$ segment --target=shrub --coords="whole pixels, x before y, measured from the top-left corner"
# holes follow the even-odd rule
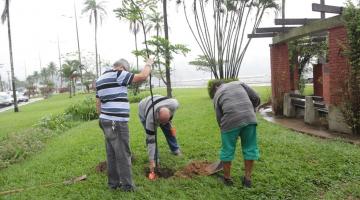
[[[345,51],[345,55],[347,56],[350,66],[348,78],[346,81],[343,97],[344,102],[342,107],[342,111],[344,115],[345,121],[349,126],[354,134],[360,135],[360,77],[360,58],[359,54],[360,50],[360,26],[359,22],[360,18],[360,8],[355,6],[351,1],[348,1],[347,6],[343,14],[343,18],[346,23],[347,34],[348,40],[347,44],[343,44]]]
[[[40,120],[35,126],[36,127],[44,129],[48,129],[54,131],[64,131],[74,126],[75,122],[74,123],[73,118],[71,115],[63,113],[64,114],[53,115],[49,115],[42,118]]]
[[[215,91],[216,87],[217,87],[223,83],[228,83],[233,81],[237,81],[239,79],[212,79],[214,80],[209,80],[208,83],[208,88],[207,86],[209,96],[212,100],[214,96],[215,95]]]
[[[10,135],[6,140],[0,141],[0,170],[5,168],[14,163],[19,162],[23,160],[29,156],[40,150],[44,147],[44,142],[55,134],[55,131],[51,131],[47,129],[30,128],[24,131],[25,132]]]
[[[75,119],[87,121],[93,120],[98,118],[98,114],[96,112],[96,102],[94,98],[93,97],[89,97],[84,100],[80,102],[71,105],[65,110],[65,114],[70,115]]]
[[[133,95],[129,95],[128,98],[130,103],[136,103],[140,102],[140,101],[148,96],[150,96],[150,93],[148,92],[141,92],[143,93],[139,93],[135,96]]]

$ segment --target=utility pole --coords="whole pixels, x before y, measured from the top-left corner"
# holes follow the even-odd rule
[[[1,72],[0,75],[0,91],[3,92],[4,91],[3,84],[1,77]],[[0,68],[4,67],[3,66],[3,64],[0,64]]]
[[[62,68],[61,57],[60,46],[59,41],[59,37],[57,37],[58,47],[58,51],[59,63],[60,77],[60,88],[62,88],[63,79],[62,74]]]
[[[8,77],[8,90],[11,91],[12,90],[11,87],[11,82],[10,75],[10,71],[7,71]]]

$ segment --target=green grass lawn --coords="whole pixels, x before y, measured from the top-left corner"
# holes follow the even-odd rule
[[[12,109],[5,112],[0,113],[0,123],[1,127],[0,132],[0,140],[7,136],[7,135],[12,134],[30,127],[36,123],[44,116],[50,114],[57,114],[63,112],[65,108],[73,102],[76,102],[88,95],[89,94],[78,94],[72,98],[68,98],[68,93],[63,93],[65,94],[55,95],[47,99],[32,103],[28,105],[19,107],[20,113],[14,113]]]
[[[261,159],[256,164],[253,177],[254,187],[250,189],[243,189],[239,178],[243,174],[242,157],[241,151],[238,145],[232,173],[235,183],[235,187],[225,187],[213,176],[189,179],[179,178],[161,179],[155,182],[148,181],[144,174],[144,169],[147,165],[147,155],[145,145],[145,135],[137,116],[137,104],[132,104],[130,128],[132,151],[136,158],[133,167],[133,176],[138,189],[135,193],[112,192],[107,189],[107,177],[103,174],[98,174],[95,170],[95,166],[101,161],[105,160],[105,152],[103,134],[99,128],[97,120],[84,123],[50,140],[42,151],[22,162],[0,171],[0,191],[37,186],[19,193],[13,194],[0,197],[4,199],[198,199],[336,199],[360,199],[360,147],[338,141],[324,140],[297,133],[265,121],[259,115],[258,137]],[[217,160],[220,146],[220,134],[215,119],[212,102],[208,97],[205,89],[177,89],[173,91],[181,105],[174,118],[174,123],[178,131],[178,140],[184,154],[181,158],[170,154],[164,138],[160,131],[159,143],[161,164],[172,169],[180,169],[193,160]],[[60,184],[49,187],[41,187],[41,185],[54,182],[59,184],[63,181],[84,174],[89,177],[86,181],[67,186]]]

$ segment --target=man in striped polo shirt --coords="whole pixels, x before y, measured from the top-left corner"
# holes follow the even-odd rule
[[[135,186],[132,180],[131,161],[131,155],[129,143],[129,132],[128,125],[130,109],[130,105],[128,99],[128,95],[127,86],[133,83],[138,83],[147,79],[151,71],[152,59],[148,59],[143,69],[139,74],[135,74],[128,72],[129,68],[129,63],[124,59],[120,59],[119,61],[115,62],[112,69],[104,72],[96,81],[96,105],[99,116],[99,124],[104,133],[105,138],[107,159],[108,179],[108,185],[111,189],[115,189],[119,188],[124,191],[133,191]]]
[[[172,126],[171,121],[175,113],[179,106],[178,100],[171,98],[166,97],[159,95],[154,95],[152,100],[150,96],[142,100],[139,104],[139,117],[142,124],[145,130],[146,134],[146,142],[150,164],[149,167],[150,168],[149,179],[152,180],[156,178],[154,170],[156,157],[159,155],[156,155],[155,138],[155,131],[159,125],[164,134],[172,154],[177,155],[181,155],[180,149],[176,139],[176,132],[174,127]],[[155,120],[153,114],[153,110],[154,112]]]
[[[257,133],[256,129],[257,123],[255,109],[260,103],[260,99],[255,91],[245,84],[239,81],[235,81],[230,83],[222,84],[222,82],[215,83],[211,89],[215,93],[213,101],[216,113],[216,118],[221,130],[221,137],[222,145],[220,153],[220,160],[222,161],[224,172],[224,176],[222,180],[224,184],[229,186],[233,184],[230,174],[232,161],[234,158],[235,149],[238,138],[241,138],[241,144],[244,161],[245,171],[245,175],[240,178],[244,187],[251,187],[251,177],[254,161],[259,159],[259,152],[257,144]]]

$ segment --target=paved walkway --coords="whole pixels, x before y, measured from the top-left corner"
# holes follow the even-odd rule
[[[319,137],[325,139],[336,139],[340,138],[346,142],[348,142],[360,146],[360,137],[351,135],[334,132],[322,127],[317,127],[306,124],[303,120],[294,118],[276,117],[272,114],[272,112],[271,107],[267,107],[263,109],[260,109],[260,113],[263,117],[266,120],[273,123],[278,124],[282,126],[298,132],[299,132],[313,136]]]
[[[21,106],[36,102],[37,101],[43,100],[43,98],[33,98],[35,99],[31,99],[27,102],[22,102],[18,103],[18,107],[22,107]],[[14,107],[12,104],[11,106],[7,106],[7,107],[0,108],[0,113],[14,108]]]

